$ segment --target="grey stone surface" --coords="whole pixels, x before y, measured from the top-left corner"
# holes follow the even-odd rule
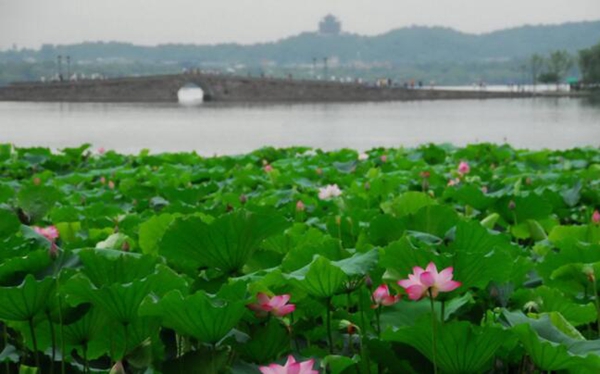
[[[14,83],[5,87],[0,87],[0,101],[82,102],[178,102],[177,91],[186,84],[195,84],[204,90],[205,100],[229,102],[342,102],[410,100],[463,99],[509,98],[531,97],[532,93],[476,91],[432,90],[427,88],[417,89],[408,89],[397,87],[375,87],[362,84],[333,82],[233,76],[199,73],[110,79],[102,80],[86,80],[74,82],[60,82],[34,83],[28,82]]]

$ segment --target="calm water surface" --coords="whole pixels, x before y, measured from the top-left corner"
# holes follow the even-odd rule
[[[80,145],[85,142],[126,153],[134,153],[146,147],[154,152],[167,151],[195,151],[206,155],[243,153],[268,145],[280,147],[299,145],[328,149],[348,147],[361,150],[382,146],[388,147],[413,146],[428,142],[442,143],[447,142],[459,145],[477,142],[508,142],[516,147],[537,149],[544,148],[562,149],[587,145],[600,147],[600,103],[582,99],[537,98],[533,99],[510,99],[339,104],[253,105],[231,105],[205,104],[195,107],[184,107],[177,104],[101,104],[0,102],[0,143],[10,142],[20,146],[43,146],[58,148]]]

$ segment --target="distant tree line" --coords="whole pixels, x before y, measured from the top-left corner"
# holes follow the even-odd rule
[[[590,48],[581,50],[579,53],[579,65],[582,75],[582,82],[589,84],[600,84],[600,42]]]
[[[557,86],[565,81],[566,76],[573,67],[578,63],[581,75],[580,81],[584,83],[600,83],[600,42],[590,48],[580,50],[577,57],[570,54],[564,50],[558,50],[550,52],[547,56],[533,53],[528,62],[528,63],[534,87],[537,83],[556,84]]]

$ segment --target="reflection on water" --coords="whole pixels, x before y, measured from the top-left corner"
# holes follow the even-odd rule
[[[428,142],[447,142],[459,145],[482,141],[500,143],[507,141],[516,147],[535,148],[567,148],[586,145],[600,146],[600,102],[589,99],[537,98],[533,99],[511,99],[401,102],[346,104],[244,105],[231,105],[208,103],[193,107],[165,104],[92,104],[70,103],[24,103],[6,102],[0,103],[0,142],[9,142],[22,146],[48,146],[54,148],[73,146],[86,142],[123,152],[135,152],[145,148],[155,151],[186,151],[195,150],[204,155],[247,152],[268,145],[280,147],[300,145],[329,149],[348,147],[361,150],[381,146],[391,147],[414,146]]]

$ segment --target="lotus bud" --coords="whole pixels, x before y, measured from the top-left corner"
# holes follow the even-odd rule
[[[508,209],[511,210],[515,210],[516,208],[516,204],[514,200],[510,200],[510,202],[508,204]]]
[[[527,185],[531,185],[532,184],[532,180],[531,177],[527,177],[525,180],[525,184]]]
[[[430,178],[431,173],[429,172],[431,171],[424,171],[420,172],[420,174],[421,178],[426,179]]]
[[[538,303],[534,301],[528,301],[528,302],[524,304],[523,309],[529,313],[530,313],[533,311],[539,311],[539,307],[540,307]]]
[[[370,276],[368,275],[366,275],[365,278],[365,284],[368,289],[372,289],[373,285],[373,282]]]
[[[384,154],[385,155],[381,155],[380,158],[380,159],[382,163],[386,163],[388,160],[388,156]]]
[[[52,242],[48,253],[51,260],[55,260],[58,256],[59,255],[58,248],[55,242]]]
[[[306,208],[304,203],[301,200],[298,200],[297,204],[296,202],[296,211],[301,212],[305,211]]]
[[[595,277],[595,273],[593,267],[588,265],[585,265],[583,269],[583,273],[585,274],[588,279],[588,280],[590,283],[594,283],[596,281]]]
[[[245,194],[241,194],[239,198],[240,203],[243,205],[247,202],[248,199],[246,195]]]
[[[117,361],[110,371],[109,374],[126,374],[125,368],[124,367],[122,361]]]
[[[109,189],[113,189],[115,188],[115,184],[111,179],[108,183],[108,184]]]
[[[41,179],[39,177],[35,177],[33,180],[33,184],[37,186],[41,184]]]
[[[355,325],[351,323],[347,325],[347,333],[350,335],[354,335],[356,333],[357,329],[356,325]]]
[[[341,218],[340,216],[336,216],[335,219],[335,224],[338,226],[342,225],[341,224]]]
[[[106,184],[106,179],[103,175],[99,180],[101,184],[104,184],[102,185]]]
[[[264,166],[263,169],[265,173],[269,173],[273,171],[274,170],[272,166],[273,165],[268,164]]]
[[[595,210],[592,215],[592,222],[595,224],[600,224],[600,212],[597,210]]]
[[[322,175],[323,173],[322,167],[321,169],[320,167],[316,169],[317,176],[318,175]]]

